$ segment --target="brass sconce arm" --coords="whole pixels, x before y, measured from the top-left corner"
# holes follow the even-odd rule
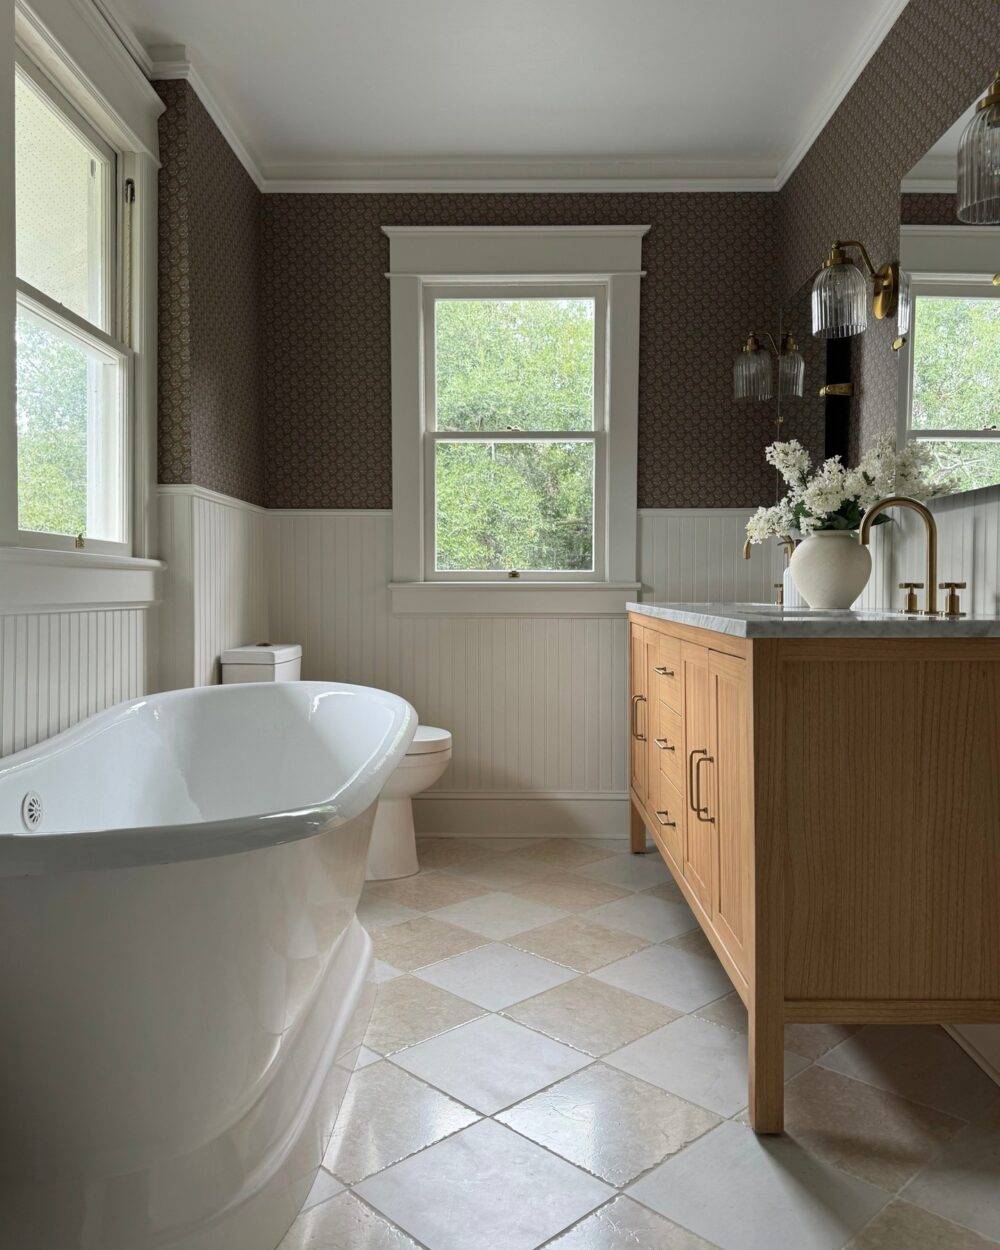
[[[870,277],[874,278],[878,272],[872,262],[869,254],[864,244],[859,240],[847,239],[849,240],[837,240],[833,246],[833,250],[843,252],[849,248],[856,248],[860,253]]]
[[[838,240],[834,242],[821,270],[848,262],[847,249],[855,249],[860,255],[873,287],[873,312],[876,319],[880,320],[894,316],[897,312],[900,284],[898,262],[893,261],[876,268],[863,242],[855,239]]]

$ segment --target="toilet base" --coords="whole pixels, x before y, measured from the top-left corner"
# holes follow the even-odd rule
[[[375,881],[395,879],[415,875],[419,870],[415,841],[415,832],[411,799],[407,797],[399,798],[383,798],[378,803],[372,830],[367,863],[366,880]]]

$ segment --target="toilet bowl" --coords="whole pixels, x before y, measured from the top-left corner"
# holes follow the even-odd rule
[[[406,755],[399,763],[386,784],[378,803],[372,831],[367,864],[366,880],[387,880],[415,874],[419,869],[416,851],[411,797],[426,789],[441,777],[452,757],[452,737],[448,731],[430,726],[419,725]]]

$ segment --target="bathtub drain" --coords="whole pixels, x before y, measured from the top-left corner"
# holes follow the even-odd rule
[[[22,800],[21,809],[22,821],[26,830],[35,830],[41,822],[43,811],[42,801],[40,795],[33,791],[25,794]]]

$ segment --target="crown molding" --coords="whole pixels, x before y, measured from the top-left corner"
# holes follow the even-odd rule
[[[148,51],[150,59],[150,77],[154,80],[185,80],[195,93],[232,150],[239,160],[259,190],[265,190],[265,183],[258,162],[223,108],[208,87],[195,65],[189,57],[185,45],[152,46]]]
[[[908,3],[908,0],[887,0],[846,69],[813,112],[810,122],[792,151],[773,173],[773,162],[757,159],[723,161],[711,167],[706,162],[680,162],[663,157],[639,160],[604,157],[576,159],[531,158],[518,161],[474,159],[378,160],[263,167],[241,134],[239,123],[222,107],[182,45],[166,45],[145,50],[114,8],[115,0],[93,0],[129,52],[153,79],[181,79],[188,82],[261,192],[294,194],[519,193],[735,193],[780,191],[818,138]]]
[[[808,126],[792,151],[782,164],[774,181],[774,190],[781,190],[833,116],[910,0],[886,0],[881,11],[846,69],[830,91],[817,107]]]
[[[152,61],[147,51],[119,11],[114,0],[90,0],[94,8],[98,11],[131,58],[147,78],[151,75]]]

